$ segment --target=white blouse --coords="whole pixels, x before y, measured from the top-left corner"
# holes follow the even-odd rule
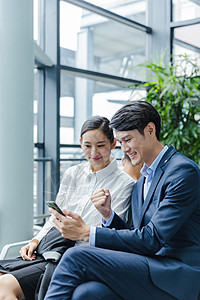
[[[92,171],[89,162],[85,162],[75,166],[68,168],[65,172],[56,198],[56,202],[61,209],[66,209],[78,214],[81,216],[87,225],[96,227],[101,225],[101,220],[102,218],[100,214],[94,206],[90,198],[92,194],[102,188],[110,191],[112,203],[111,204],[112,209],[123,219],[127,218],[127,213],[130,203],[131,192],[134,184],[134,180],[120,169],[116,160],[113,157],[111,163],[103,169],[94,173]],[[52,215],[40,231],[34,238],[40,241],[44,236],[54,225],[53,220],[55,215]]]

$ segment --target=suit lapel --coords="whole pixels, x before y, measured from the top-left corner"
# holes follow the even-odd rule
[[[141,211],[139,219],[138,227],[140,227],[142,220],[147,209],[149,205],[153,198],[154,192],[164,172],[162,168],[168,161],[175,152],[177,152],[178,151],[171,146],[170,146],[166,152],[163,156],[161,160],[156,169],[155,174],[154,176],[145,200],[141,209],[140,207],[139,210]],[[143,199],[143,186],[142,184],[142,189],[140,198]]]
[[[163,171],[159,166],[156,171],[151,184],[145,200],[142,207],[140,216],[139,225],[139,227],[141,223],[144,215],[147,209],[149,204],[152,200],[154,191],[155,191],[156,187],[159,182],[160,178],[162,177]]]
[[[143,202],[143,188],[145,177],[142,176],[137,182],[134,187],[138,190],[134,191],[133,190],[132,199],[132,219],[134,228],[138,228],[140,220],[140,218]]]

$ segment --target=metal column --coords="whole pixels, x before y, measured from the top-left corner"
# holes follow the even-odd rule
[[[33,234],[33,133],[33,63],[34,59],[33,52],[33,8],[32,1],[0,0],[0,26],[1,30],[0,39],[0,113],[0,194],[0,250],[4,244],[31,238]]]

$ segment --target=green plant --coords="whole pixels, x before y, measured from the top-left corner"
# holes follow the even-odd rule
[[[178,56],[175,64],[169,63],[165,66],[163,62],[164,54],[158,63],[156,61],[150,62],[148,61],[139,67],[151,72],[149,72],[151,80],[147,83],[139,85],[139,89],[143,86],[148,89],[147,96],[145,97],[146,101],[150,102],[160,113],[162,120],[161,140],[163,144],[172,145],[180,152],[193,160],[198,164],[200,164],[200,69],[196,60],[192,60],[188,55],[182,55]]]

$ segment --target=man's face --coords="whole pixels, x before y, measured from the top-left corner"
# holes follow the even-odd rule
[[[119,143],[120,143],[122,151],[127,154],[130,158],[133,165],[137,165],[144,161],[147,166],[150,166],[152,162],[152,153],[151,148],[152,150],[153,142],[151,136],[152,133],[147,126],[144,130],[144,135],[140,134],[138,130],[122,131],[116,131],[116,138]]]

